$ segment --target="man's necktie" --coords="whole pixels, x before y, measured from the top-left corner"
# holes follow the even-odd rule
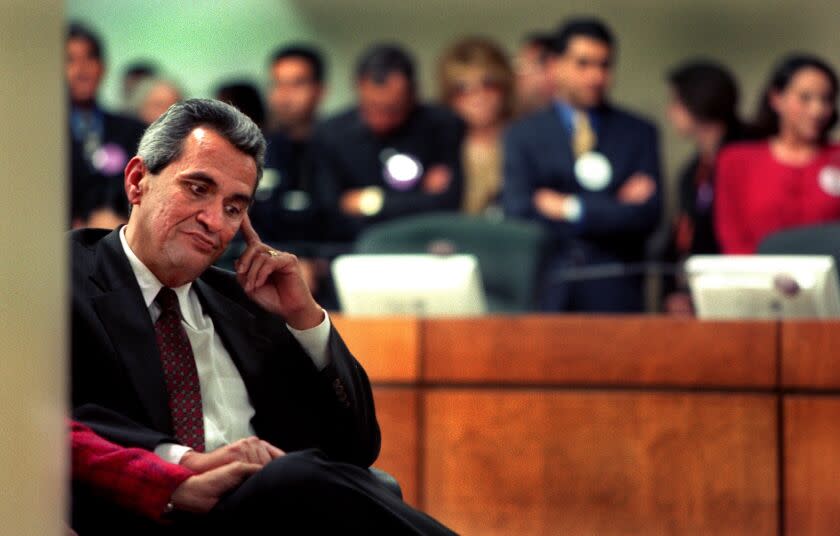
[[[162,312],[155,323],[156,339],[159,347],[175,437],[184,444],[200,452],[204,451],[204,431],[201,393],[197,370],[193,353],[187,334],[181,322],[181,316],[176,293],[170,288],[162,287],[155,300]]]
[[[574,111],[574,132],[572,142],[572,146],[575,158],[594,149],[597,141],[596,135],[592,127],[588,112],[583,111]]]

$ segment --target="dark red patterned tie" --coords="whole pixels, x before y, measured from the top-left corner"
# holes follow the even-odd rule
[[[156,339],[160,351],[169,404],[175,435],[179,441],[199,452],[204,452],[204,433],[201,392],[195,360],[187,334],[181,323],[181,316],[176,293],[170,288],[162,287],[155,300],[161,309],[161,314],[155,323]]]

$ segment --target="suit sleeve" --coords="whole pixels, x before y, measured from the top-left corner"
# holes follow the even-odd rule
[[[520,138],[515,130],[509,130],[504,133],[503,144],[503,163],[504,177],[502,195],[502,201],[504,212],[507,217],[531,220],[537,219],[537,215],[534,209],[532,200],[534,189],[532,178],[535,172],[532,168],[533,164],[528,158],[520,142]]]
[[[656,183],[656,190],[650,199],[642,204],[627,204],[621,202],[611,194],[587,192],[579,194],[583,210],[583,220],[576,226],[580,235],[589,237],[612,236],[628,234],[633,235],[644,235],[654,231],[661,217],[662,190],[658,138],[655,127],[645,124],[638,132],[640,139],[634,172],[640,172],[649,175]]]
[[[74,421],[71,423],[71,454],[72,476],[74,482],[85,486],[97,494],[124,508],[154,520],[159,520],[174,491],[194,473],[183,467],[165,462],[150,452],[137,448],[125,448],[104,439],[82,424]]]
[[[370,466],[378,456],[381,440],[370,383],[363,369],[347,348],[335,328],[331,326],[327,344],[329,363],[320,371],[311,357],[283,323],[282,329],[270,333],[273,355],[266,355],[258,377],[251,378],[253,401],[256,411],[253,423],[257,435],[288,452],[313,448],[322,449],[331,459],[365,467]],[[270,321],[273,316],[262,318]]]
[[[744,160],[736,150],[724,149],[719,156],[715,173],[716,186],[714,214],[715,230],[718,238],[722,254],[754,254],[754,247],[744,223],[740,201],[742,195],[739,186],[742,182],[743,172],[740,165]]]
[[[332,240],[352,240],[362,228],[363,219],[346,216],[340,209],[340,201],[346,181],[344,177],[344,172],[338,158],[338,151],[329,133],[325,130],[329,124],[316,131],[312,143],[312,154],[316,156],[311,163],[312,181],[311,186],[315,202],[320,206],[327,221],[326,226],[327,237]]]
[[[326,398],[331,401],[327,407],[335,426],[324,428],[322,437],[325,450],[337,458],[365,467],[370,466],[378,457],[381,445],[381,434],[376,417],[371,385],[363,368],[353,356],[335,329],[331,328],[329,347],[332,362],[321,374],[329,390]]]

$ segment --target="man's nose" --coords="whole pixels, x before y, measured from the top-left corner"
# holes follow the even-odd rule
[[[200,210],[197,215],[197,221],[203,225],[209,232],[219,232],[222,228],[224,216],[224,208],[221,202],[217,203],[209,203]]]

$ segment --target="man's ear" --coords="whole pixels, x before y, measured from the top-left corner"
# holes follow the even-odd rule
[[[142,179],[149,174],[142,159],[138,156],[134,156],[127,164],[124,173],[124,186],[128,200],[131,205],[139,205],[143,194],[143,184],[141,184]]]

